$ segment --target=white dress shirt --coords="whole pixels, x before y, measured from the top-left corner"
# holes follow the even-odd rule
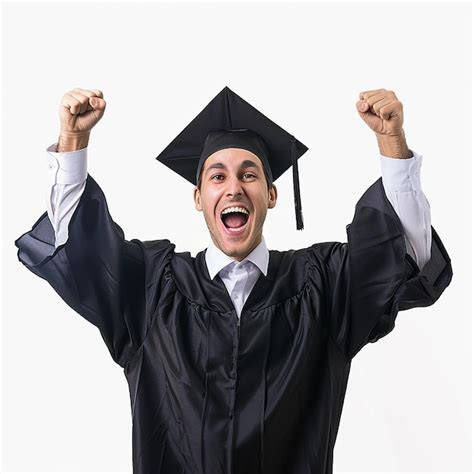
[[[397,213],[404,229],[407,251],[414,259],[421,270],[430,258],[431,242],[431,220],[429,203],[421,188],[420,171],[423,157],[412,150],[413,157],[408,159],[398,159],[381,155],[382,182],[388,199]],[[56,248],[67,241],[69,222],[78,204],[86,183],[87,175],[87,148],[72,152],[55,152],[57,143],[47,148],[49,184],[47,198],[47,211],[56,236]],[[241,310],[252,289],[261,273],[267,274],[269,256],[269,252],[263,237],[261,243],[241,262],[237,262],[217,248],[211,240],[205,254],[205,260],[212,280],[218,273],[225,285],[233,303],[240,321]]]
[[[211,240],[205,254],[205,259],[211,280],[218,274],[223,281],[231,298],[240,321],[240,316],[243,306],[256,282],[261,273],[267,275],[269,256],[269,252],[263,236],[262,240],[257,246],[246,258],[239,262],[230,257],[220,250]]]

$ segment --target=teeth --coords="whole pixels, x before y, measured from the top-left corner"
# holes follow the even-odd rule
[[[227,214],[233,212],[240,212],[248,215],[249,213],[246,208],[240,207],[230,207],[225,209],[224,209],[221,214],[222,215]]]

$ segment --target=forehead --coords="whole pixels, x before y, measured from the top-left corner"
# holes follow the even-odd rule
[[[256,164],[258,168],[263,170],[262,162],[259,157],[250,151],[245,149],[239,148],[228,148],[219,150],[210,155],[206,160],[203,167],[204,170],[211,165],[218,163],[222,163],[230,168],[235,167],[239,167],[245,161],[250,161]]]

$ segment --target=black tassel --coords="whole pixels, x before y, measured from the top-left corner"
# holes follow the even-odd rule
[[[297,230],[301,230],[304,228],[303,221],[302,209],[300,191],[299,177],[297,159],[296,139],[292,135],[292,147],[291,151],[293,170],[294,201],[295,205],[296,220]]]

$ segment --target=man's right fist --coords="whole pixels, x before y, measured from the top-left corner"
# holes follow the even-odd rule
[[[73,151],[87,146],[90,133],[91,130],[102,117],[105,110],[106,103],[100,90],[91,90],[76,88],[64,94],[61,100],[59,115],[60,115],[60,134],[57,151]]]

